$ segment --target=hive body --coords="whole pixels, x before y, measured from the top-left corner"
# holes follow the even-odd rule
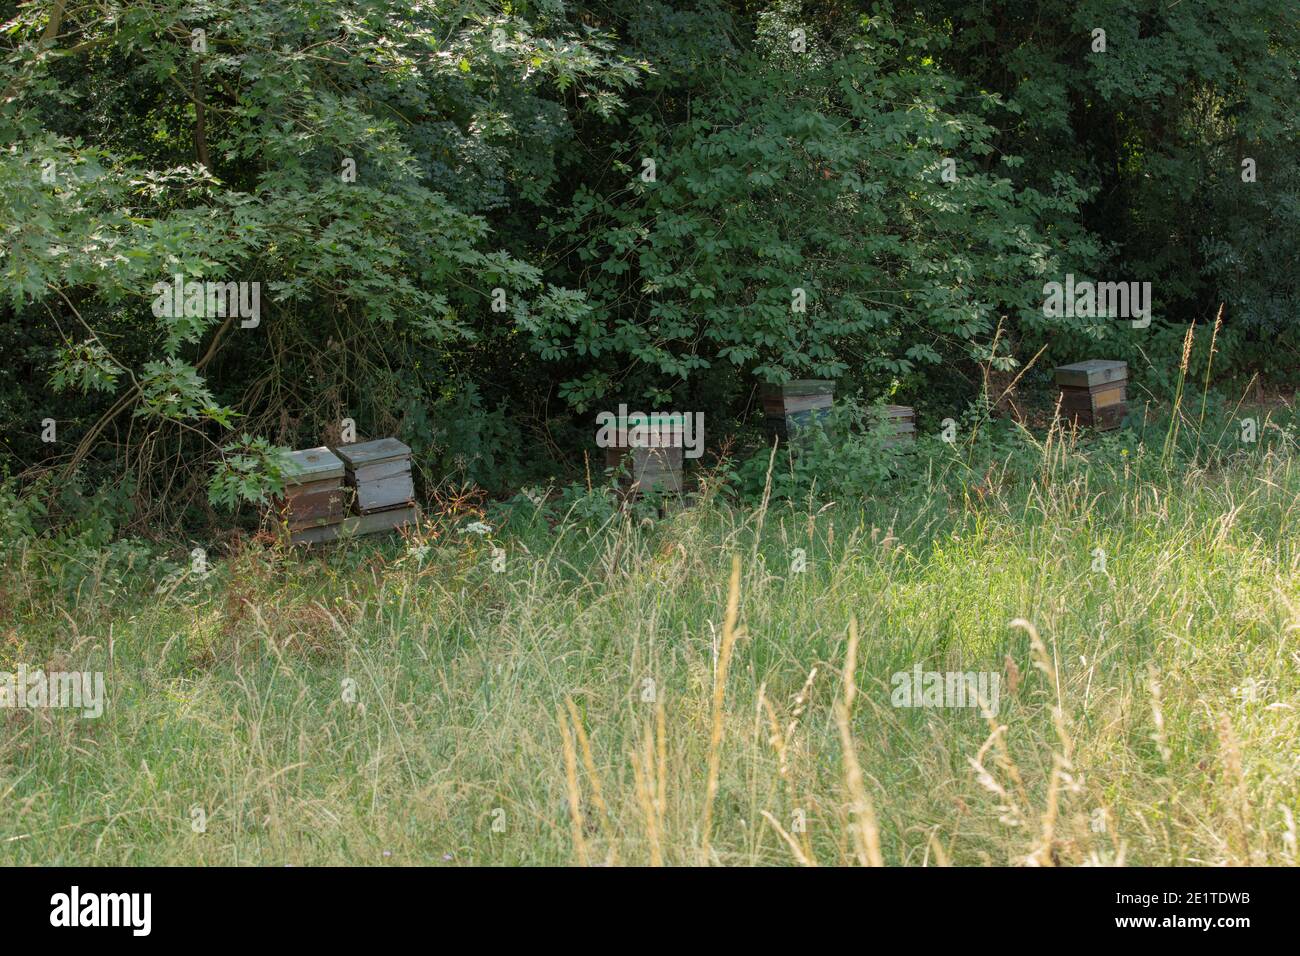
[[[342,521],[347,516],[347,491],[344,485],[344,463],[325,446],[293,452],[290,456],[290,466],[286,475],[284,495],[275,502],[276,512],[286,523],[291,533],[305,529],[333,525]]]
[[[889,447],[914,442],[916,437],[915,412],[912,407],[895,405],[886,405],[885,410],[888,425],[892,431],[893,435],[885,439],[884,446]]]
[[[1060,393],[1061,416],[1078,424],[1102,430],[1118,428],[1127,414],[1127,366],[1125,362],[1108,360],[1090,360],[1056,368],[1055,377]]]
[[[830,380],[793,380],[783,384],[763,384],[761,392],[765,421],[769,431],[787,441],[795,437],[801,428],[814,423],[827,414],[833,405],[835,382]]]
[[[647,491],[680,494],[683,487],[684,441],[684,425],[681,415],[632,415],[619,424],[614,434],[614,444],[605,449],[605,465],[610,468],[624,468],[625,472],[621,479],[622,487],[629,492]]]
[[[335,450],[345,465],[347,484],[355,490],[357,510],[362,516],[407,507],[413,502],[414,492],[411,470],[411,449],[393,437],[350,445],[338,446]]]

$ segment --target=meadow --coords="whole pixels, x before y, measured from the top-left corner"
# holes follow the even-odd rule
[[[1060,430],[983,451],[918,448],[910,471],[853,500],[735,504],[706,479],[696,499],[660,518],[535,495],[494,510],[432,506],[417,533],[301,553],[262,535],[224,541],[198,573],[179,544],[123,539],[93,550],[33,537],[6,542],[0,598],[0,665],[105,672],[108,704],[98,720],[55,709],[0,709],[0,861],[9,864],[475,864],[1294,865],[1300,794],[1300,471],[1294,417],[1265,412],[1259,444],[1171,459],[1158,430],[1085,439]],[[891,679],[920,669],[998,674],[997,709],[893,706]]]

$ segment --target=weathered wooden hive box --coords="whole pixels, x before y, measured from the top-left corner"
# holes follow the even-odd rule
[[[835,382],[831,380],[793,380],[783,384],[764,383],[761,392],[765,421],[769,431],[789,441],[801,427],[814,423],[829,412],[833,404]]]
[[[631,492],[652,491],[680,494],[683,486],[684,444],[684,421],[681,415],[657,413],[649,415],[631,415],[617,426],[613,445],[605,448],[605,463],[608,468],[624,468],[626,473],[621,482],[624,489]]]
[[[1059,367],[1055,371],[1055,379],[1060,391],[1062,416],[1078,424],[1102,430],[1117,429],[1127,414],[1126,392],[1127,384],[1127,364],[1122,361],[1094,359]]]
[[[308,529],[336,525],[346,517],[348,492],[344,485],[344,462],[325,446],[292,452],[283,496],[275,501],[276,510],[286,523],[291,533]]]
[[[345,464],[347,484],[355,490],[356,509],[362,516],[411,506],[414,496],[410,448],[395,438],[384,438],[372,441],[335,447],[335,451]]]
[[[916,436],[915,413],[913,407],[894,405],[886,405],[885,410],[887,418],[887,424],[892,431],[892,436],[885,439],[884,444],[886,448],[906,443],[914,443]]]

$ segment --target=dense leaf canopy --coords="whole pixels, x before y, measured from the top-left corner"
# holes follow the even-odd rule
[[[1188,321],[1207,321],[1224,302],[1226,367],[1277,375],[1300,367],[1300,176],[1296,164],[1300,17],[1275,0],[902,2],[683,0],[352,0],[33,2],[0,4],[0,448],[9,471],[96,471],[151,503],[231,502],[264,494],[280,447],[321,443],[347,417],[365,434],[401,434],[431,471],[501,488],[574,446],[591,410],[625,400],[707,407],[715,422],[743,415],[756,381],[830,377],[871,396],[973,389],[977,363],[1011,371],[1042,346],[1063,359],[1103,340],[1110,354],[1138,361]],[[1043,283],[1067,275],[1153,283],[1156,320],[1148,331],[1096,318],[1043,315]],[[261,307],[256,317],[206,307],[156,308],[159,282],[255,283]],[[54,420],[59,438],[42,441],[42,422]]]

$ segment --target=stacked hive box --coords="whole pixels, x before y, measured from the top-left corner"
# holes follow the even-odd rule
[[[1063,417],[1078,424],[1104,430],[1118,428],[1127,414],[1126,395],[1127,367],[1125,362],[1108,360],[1089,360],[1057,368],[1054,374],[1061,394],[1061,413]]]
[[[413,484],[411,470],[411,449],[393,437],[339,447],[334,449],[345,464],[348,484],[355,489],[357,510],[362,516],[408,507],[413,500]]]
[[[885,447],[889,447],[905,443],[914,442],[916,437],[915,412],[912,407],[893,405],[886,405],[885,410],[887,418],[887,423],[893,433],[893,437],[887,437],[884,443]]]
[[[681,415],[655,414],[651,415],[631,415],[617,426],[613,445],[606,448],[606,467],[626,469],[621,485],[628,491],[655,491],[680,494],[682,489],[684,421]]]
[[[292,535],[312,529],[328,529],[336,526],[345,519],[347,512],[343,462],[326,447],[291,452],[290,458],[291,464],[286,478],[284,496],[276,501],[276,507]]]
[[[414,501],[409,447],[391,437],[374,441],[336,447],[332,450],[338,457],[352,496],[354,514],[332,526],[306,529],[294,535],[294,543],[314,543],[399,528],[416,521],[419,513]]]
[[[761,391],[765,418],[769,431],[787,441],[795,437],[801,427],[814,423],[828,413],[833,403],[835,383],[829,380],[794,380],[780,385],[764,384]]]

